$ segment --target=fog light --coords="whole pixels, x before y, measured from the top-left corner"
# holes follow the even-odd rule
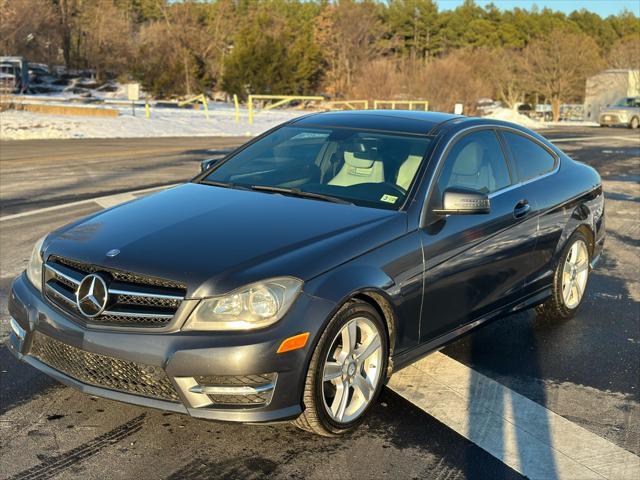
[[[15,319],[11,317],[10,320],[10,326],[13,332],[20,341],[24,340],[26,333],[26,331],[19,325]]]

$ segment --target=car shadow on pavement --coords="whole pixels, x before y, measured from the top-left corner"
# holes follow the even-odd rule
[[[13,356],[5,344],[0,345],[0,415],[32,398],[36,395],[47,393],[51,388],[62,388],[61,384],[41,373],[29,365],[19,361]]]
[[[467,409],[468,421],[467,430],[469,439],[487,449],[496,457],[510,463],[515,460],[523,473],[534,471],[543,473],[542,477],[551,480],[558,477],[552,436],[546,416],[533,415],[521,395],[488,378],[474,369],[470,369]],[[469,355],[471,363],[482,362],[486,347],[480,338],[472,335],[469,344]],[[533,323],[528,323],[528,328],[520,333],[521,340],[533,351],[537,352],[537,339]],[[546,393],[542,382],[532,382],[529,393],[542,405],[546,405]],[[528,362],[528,370],[536,379],[542,376],[538,355],[530,355]]]
[[[240,431],[249,428],[253,429],[251,439],[247,438],[241,455],[220,457],[214,438],[200,448],[197,456],[171,473],[167,478],[171,480],[183,479],[200,480],[235,478],[250,479],[275,478],[390,478],[447,478],[516,480],[524,478],[516,472],[426,413],[416,408],[396,393],[385,388],[380,399],[363,425],[350,434],[336,438],[323,438],[286,425],[244,427],[229,425],[227,429]]]

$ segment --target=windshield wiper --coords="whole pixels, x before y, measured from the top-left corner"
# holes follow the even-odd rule
[[[256,191],[260,191],[276,193],[280,193],[286,195],[290,195],[305,198],[316,199],[334,203],[353,205],[353,203],[349,201],[336,197],[318,193],[303,191],[296,188],[291,188],[257,185],[253,185],[249,188]]]
[[[206,185],[215,186],[225,188],[237,189],[242,190],[252,190],[249,187],[231,182],[223,182],[207,180],[201,180],[199,183]]]

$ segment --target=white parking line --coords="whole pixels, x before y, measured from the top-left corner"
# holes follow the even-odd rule
[[[92,203],[96,203],[102,207],[107,208],[129,200],[135,199],[137,195],[164,189],[177,185],[176,183],[169,185],[130,191],[122,193],[91,198],[83,200],[37,209],[0,217],[0,222],[6,221],[61,209]]]
[[[640,458],[597,435],[592,433],[508,388],[441,353],[435,353],[393,375],[388,387],[447,426],[468,439],[515,470],[531,479],[623,479],[638,480],[640,476]]]
[[[640,137],[622,136],[594,136],[590,137],[572,137],[553,139],[548,139],[553,143],[571,142],[599,140],[606,139],[613,139],[627,141],[636,142],[640,143]]]

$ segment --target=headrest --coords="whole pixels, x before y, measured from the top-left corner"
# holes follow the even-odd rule
[[[354,168],[358,168],[367,169],[373,167],[374,159],[368,158],[370,154],[365,153],[361,152],[345,151],[344,154],[344,158],[345,164],[349,166]]]
[[[465,146],[458,155],[454,165],[452,173],[456,175],[476,175],[480,169],[482,160],[483,150],[480,144],[475,142],[472,142]]]

